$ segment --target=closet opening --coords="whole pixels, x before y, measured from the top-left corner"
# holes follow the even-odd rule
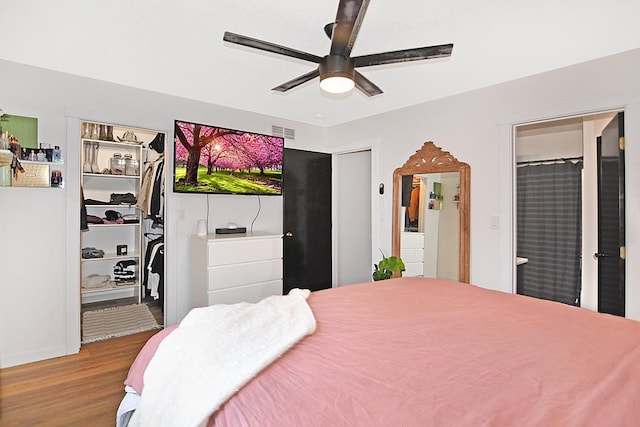
[[[81,344],[85,344],[163,327],[165,306],[164,295],[165,264],[164,259],[164,196],[165,174],[164,165],[165,133],[149,129],[133,128],[122,125],[80,121],[80,207],[81,281],[79,285],[81,296]]]

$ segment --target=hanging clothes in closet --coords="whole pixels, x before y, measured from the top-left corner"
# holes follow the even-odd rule
[[[164,306],[164,235],[159,235],[161,236],[151,240],[147,243],[144,261],[145,269],[146,269],[142,285],[144,290],[148,291],[149,296],[158,301],[161,308]],[[148,237],[153,235],[153,233],[149,233],[145,235]]]
[[[164,134],[158,133],[148,147],[159,155],[153,160],[146,162],[141,187],[136,206],[141,210],[144,219],[145,233],[145,255],[143,267],[144,271],[142,283],[143,292],[160,303],[160,307],[164,307],[164,236],[162,232],[164,221]]]
[[[157,159],[147,164],[144,172],[141,189],[138,199],[137,206],[142,212],[145,218],[152,219],[155,224],[163,225],[164,215],[164,155],[160,155]]]

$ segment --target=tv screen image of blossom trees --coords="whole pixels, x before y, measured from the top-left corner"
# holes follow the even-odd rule
[[[175,121],[175,175],[174,191],[179,192],[277,195],[282,193],[282,174],[283,138],[185,122]]]

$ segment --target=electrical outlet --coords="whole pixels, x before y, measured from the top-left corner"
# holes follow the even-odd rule
[[[184,209],[178,209],[177,212],[177,216],[178,220],[180,220],[184,219],[185,215],[185,213]]]

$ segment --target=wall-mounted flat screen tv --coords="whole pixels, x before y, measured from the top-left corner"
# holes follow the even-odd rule
[[[176,120],[175,125],[174,150],[174,192],[182,193],[260,195],[282,195],[282,175],[284,142],[284,138],[231,129]]]

